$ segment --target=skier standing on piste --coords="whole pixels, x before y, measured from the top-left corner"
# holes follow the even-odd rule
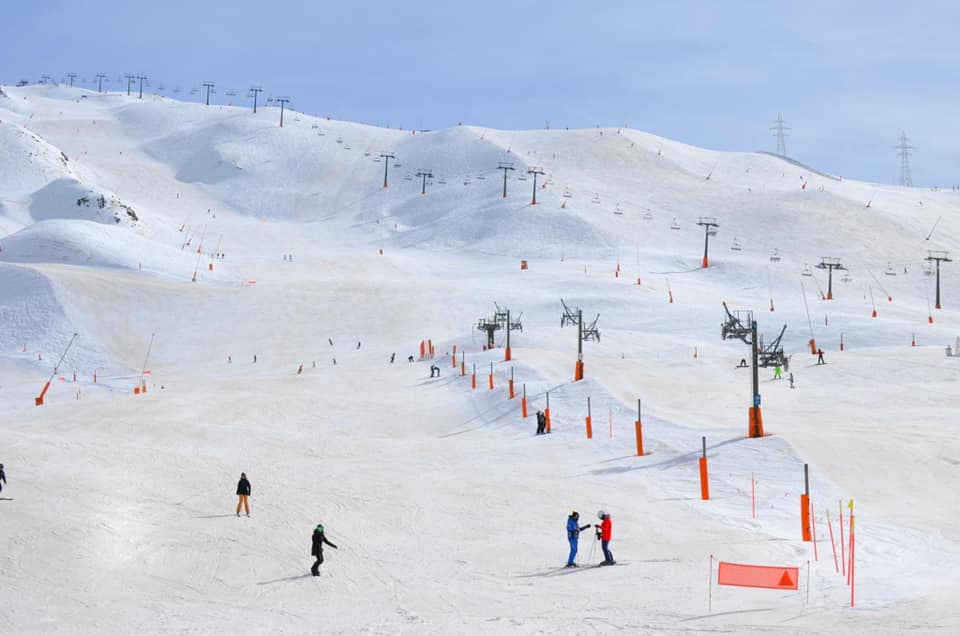
[[[613,565],[616,563],[609,548],[609,543],[612,538],[612,523],[611,516],[607,513],[601,510],[597,516],[603,521],[597,528],[599,537],[601,540],[601,546],[604,554],[605,560],[598,565]]]
[[[251,485],[246,476],[245,473],[241,473],[240,481],[239,479],[236,493],[238,497],[238,501],[236,509],[236,515],[240,517],[241,506],[246,510],[246,516],[250,517],[249,504],[248,500],[251,493]]]
[[[579,532],[590,528],[592,524],[588,524],[582,527],[578,525],[579,513],[573,510],[568,517],[567,526],[567,533],[570,550],[567,563],[564,567],[578,567],[574,561],[577,554],[578,548]]]
[[[319,576],[319,566],[324,562],[323,553],[323,544],[325,543],[335,549],[339,548],[327,539],[324,533],[324,528],[322,524],[318,524],[313,533],[312,538],[312,549],[311,553],[316,559],[311,569],[312,576]]]

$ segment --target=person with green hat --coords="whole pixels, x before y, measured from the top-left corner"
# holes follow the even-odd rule
[[[323,544],[325,543],[335,549],[339,548],[326,538],[324,532],[324,525],[318,524],[315,529],[312,536],[312,550],[311,554],[316,558],[311,570],[313,576],[319,576],[319,566],[324,562],[323,553]]]

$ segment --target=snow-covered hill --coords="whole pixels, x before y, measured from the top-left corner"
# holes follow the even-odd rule
[[[803,633],[955,631],[960,537],[956,531],[960,359],[943,356],[959,334],[960,277],[942,264],[942,309],[934,309],[935,277],[926,274],[928,249],[958,253],[960,193],[851,182],[763,153],[710,152],[630,129],[503,131],[465,125],[434,132],[393,130],[287,112],[281,129],[277,110],[198,105],[50,86],[4,88],[0,110],[0,452],[8,476],[0,535],[8,560],[0,632],[161,631],[503,633],[784,629]],[[744,438],[751,391],[744,344],[719,339],[723,303],[753,312],[768,343],[784,324],[796,389],[760,370],[767,438]],[[706,615],[709,555],[726,561],[811,566],[810,596],[802,610],[796,593],[713,589],[715,615]],[[614,552],[625,567],[564,572],[566,513],[611,509],[615,520]],[[857,611],[835,569],[824,516],[840,499],[857,501]],[[585,343],[586,380],[573,383],[576,331],[560,327],[561,299],[600,319],[601,341]],[[495,301],[523,315],[507,363],[501,347],[487,352],[475,321],[493,314]],[[820,558],[800,537],[798,506],[804,463],[810,464]],[[549,395],[554,432],[542,439],[504,389],[511,374],[537,411]],[[309,532],[321,519],[335,544],[318,582],[307,577]],[[252,519],[233,517],[233,482],[243,469],[255,484]],[[700,502],[696,460],[704,434],[709,444],[712,499]],[[406,363],[425,337],[436,343],[442,379],[429,379],[428,362]],[[636,399],[643,400],[647,456],[635,457]],[[705,270],[703,216],[719,223]],[[828,301],[823,256],[842,260]],[[584,436],[587,397],[592,403],[594,439]],[[469,374],[462,378],[449,357],[455,344]],[[808,351],[811,337],[827,353],[824,367]],[[32,401],[53,372],[44,407]],[[751,474],[757,477],[757,514],[751,515]],[[78,339],[57,369],[60,353],[75,332]],[[149,392],[133,396],[142,373]]]

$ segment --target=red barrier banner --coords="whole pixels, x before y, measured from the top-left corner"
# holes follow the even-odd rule
[[[719,562],[718,585],[722,585],[773,589],[790,590],[798,590],[799,568],[794,567],[764,566]]]

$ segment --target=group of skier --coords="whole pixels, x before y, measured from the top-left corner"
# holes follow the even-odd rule
[[[609,548],[609,544],[612,538],[612,522],[611,515],[602,510],[597,513],[601,523],[595,525],[596,539],[600,541],[604,560],[597,565],[601,566],[614,565],[616,562]],[[594,526],[590,524],[579,526],[579,515],[578,511],[572,511],[567,520],[566,530],[570,550],[566,566],[568,568],[579,567],[575,560],[578,553],[579,533]]]
[[[315,557],[315,561],[310,569],[313,576],[319,576],[319,567],[324,562],[323,553],[323,545],[324,543],[338,550],[338,547],[326,538],[323,525],[318,523],[312,535],[312,540],[311,555]],[[250,517],[249,499],[252,491],[252,487],[245,473],[242,472],[236,488],[236,494],[238,497],[238,502],[236,508],[236,514],[239,518],[242,507],[245,510],[246,516]],[[2,464],[0,464],[0,479],[6,479],[3,475]]]

